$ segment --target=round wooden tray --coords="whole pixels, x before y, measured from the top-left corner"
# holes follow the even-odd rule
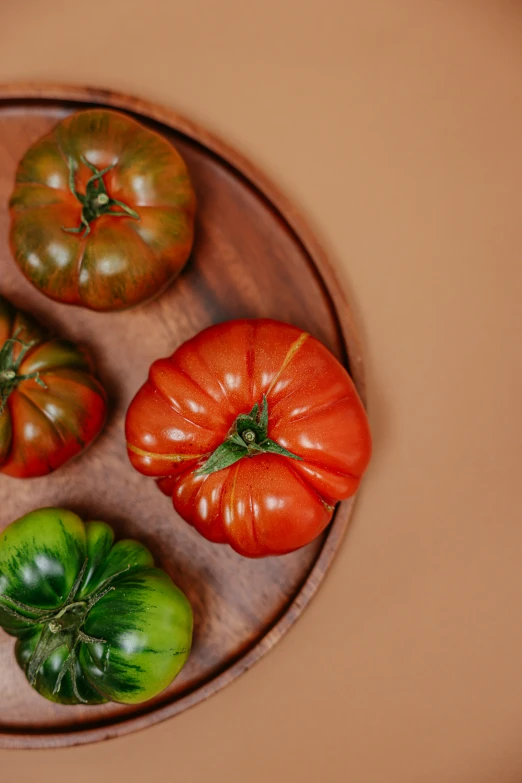
[[[160,494],[152,482],[131,469],[126,454],[123,425],[126,408],[155,358],[169,354],[181,343],[210,324],[237,317],[270,317],[295,323],[320,339],[349,367],[359,391],[364,398],[361,356],[350,314],[338,284],[313,233],[286,198],[247,160],[208,132],[169,109],[134,98],[98,89],[30,84],[0,86],[0,292],[70,338],[87,345],[93,353],[102,380],[110,395],[110,419],[102,437],[82,456],[47,478],[23,481],[0,476],[0,528],[32,509],[49,505],[70,507],[84,518],[101,518],[113,525],[117,534],[139,538],[151,548],[159,565],[168,571],[188,596],[195,612],[195,636],[191,658],[173,685],[154,700],[143,705],[61,706],[48,702],[31,689],[14,660],[13,639],[0,631],[0,747],[51,747],[80,744],[122,735],[175,715],[219,690],[261,658],[295,622],[319,585],[338,548],[352,510],[353,500],[340,503],[330,528],[312,544],[287,556],[253,561],[239,557],[229,547],[208,543],[174,513],[169,499]],[[74,110],[101,105],[127,111],[174,142],[188,163],[199,203],[195,248],[186,269],[166,294],[154,302],[125,313],[99,314],[55,303],[42,296],[23,277],[9,255],[7,202],[12,189],[16,164],[28,146]]]

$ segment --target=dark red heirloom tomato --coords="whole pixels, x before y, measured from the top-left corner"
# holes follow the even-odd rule
[[[127,412],[126,431],[130,461],[139,472],[155,478],[161,490],[172,497],[175,509],[206,538],[215,542],[227,542],[240,554],[253,557],[287,553],[312,541],[330,522],[336,502],[355,493],[371,456],[371,440],[367,417],[350,376],[323,344],[302,330],[275,320],[235,320],[208,328],[178,348],[171,357],[153,362],[146,384],[138,391]]]
[[[119,310],[156,296],[177,276],[188,259],[193,241],[195,196],[185,163],[175,148],[162,136],[121,113],[105,109],[93,109],[76,113],[66,118],[27,151],[17,168],[15,188],[10,201],[11,223],[10,240],[13,254],[24,275],[47,296],[65,303],[80,305],[96,310]]]
[[[85,351],[68,341],[52,337],[38,322],[0,296],[0,472],[14,477],[25,478],[45,475],[56,469],[85,448],[100,433],[106,418],[106,396],[103,388],[93,375],[93,368]]]

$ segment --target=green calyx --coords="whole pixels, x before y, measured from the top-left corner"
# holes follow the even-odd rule
[[[104,181],[103,176],[114,168],[116,163],[101,170],[82,156],[81,160],[93,173],[87,182],[85,194],[81,194],[76,190],[75,181],[75,176],[77,165],[73,158],[69,157],[68,163],[69,167],[69,188],[82,206],[81,222],[79,227],[62,227],[63,230],[69,233],[82,233],[84,237],[91,231],[90,224],[96,219],[105,214],[109,214],[113,217],[128,217],[139,220],[140,216],[125,203],[113,198],[108,194]]]
[[[233,464],[243,458],[268,453],[275,454],[302,461],[302,457],[297,456],[268,437],[268,403],[265,395],[260,406],[257,402],[248,414],[240,414],[234,423],[226,439],[196,471],[196,475],[207,475],[218,471]]]
[[[47,388],[46,384],[41,379],[38,372],[34,372],[29,374],[19,374],[19,369],[23,360],[28,352],[38,341],[26,342],[18,338],[19,330],[13,337],[6,340],[0,352],[0,415],[3,413],[9,396],[23,380],[33,379],[43,388]],[[17,346],[21,347],[15,359],[15,351]]]
[[[26,675],[31,685],[34,685],[39,671],[45,662],[54,651],[65,645],[68,651],[57,677],[53,693],[58,693],[65,675],[69,672],[75,697],[82,703],[87,703],[78,692],[76,676],[76,668],[78,648],[81,643],[94,643],[105,644],[106,640],[89,636],[82,629],[88,614],[94,605],[109,592],[117,589],[109,584],[118,576],[128,570],[130,566],[111,576],[100,585],[95,592],[84,600],[77,601],[76,597],[80,589],[88,564],[87,557],[67,598],[58,609],[48,610],[28,606],[6,595],[2,600],[2,610],[26,625],[41,626],[42,631],[35,648],[26,666]],[[9,606],[3,602],[9,602]]]

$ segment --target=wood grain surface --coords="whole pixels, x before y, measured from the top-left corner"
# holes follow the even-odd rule
[[[208,325],[232,318],[265,316],[288,321],[311,332],[348,365],[364,398],[362,363],[355,330],[340,288],[310,228],[277,189],[250,163],[218,139],[170,110],[127,96],[89,88],[28,85],[0,86],[0,292],[69,338],[89,346],[110,399],[110,417],[105,432],[87,452],[50,477],[20,482],[0,475],[0,528],[31,509],[49,505],[69,507],[87,519],[100,518],[113,525],[118,535],[136,537],[149,545],[159,565],[169,572],[190,599],[195,613],[195,636],[192,657],[173,685],[153,701],[136,707],[111,704],[93,707],[52,705],[32,690],[14,661],[12,638],[0,632],[0,747],[48,747],[97,741],[145,727],[179,712],[214,693],[252,665],[273,646],[298,617],[320,583],[338,547],[350,516],[353,500],[340,504],[329,530],[309,546],[286,557],[252,561],[240,557],[228,547],[209,544],[179,518],[151,481],[131,470],[126,454],[123,430],[125,410],[155,358],[170,354],[178,345]],[[175,284],[158,300],[129,312],[100,314],[51,302],[34,289],[22,276],[10,256],[7,239],[9,223],[7,208],[17,162],[27,147],[70,112],[89,105],[106,105],[126,110],[173,141],[187,161],[199,202],[195,248],[187,267]]]

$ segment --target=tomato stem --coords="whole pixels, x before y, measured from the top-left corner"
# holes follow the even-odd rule
[[[83,233],[83,237],[87,236],[91,230],[90,224],[95,220],[103,215],[108,215],[112,217],[129,217],[136,220],[140,220],[139,214],[125,203],[111,197],[107,191],[103,176],[112,170],[116,164],[112,164],[100,170],[83,156],[79,159],[93,172],[92,176],[87,180],[85,194],[79,193],[76,188],[75,177],[78,166],[77,162],[70,156],[68,160],[69,172],[69,188],[82,206],[80,225],[76,227],[66,227],[62,226],[62,230],[68,233]],[[120,208],[115,210],[114,207]]]
[[[261,406],[257,402],[248,414],[240,414],[235,421],[225,441],[212,452],[201,466],[195,471],[195,475],[208,475],[231,465],[245,457],[252,457],[259,454],[271,453],[297,460],[302,460],[302,458],[288,450],[268,437],[268,403],[264,394]]]
[[[64,608],[59,611],[49,623],[49,630],[53,633],[57,633],[61,631],[65,628],[70,624],[74,624],[74,622],[70,623],[61,620],[69,611],[78,607],[86,608],[86,603],[82,601],[74,602],[65,606]],[[83,622],[83,616],[82,619]]]
[[[130,569],[130,565],[102,581],[90,596],[82,600],[76,600],[81,589],[89,561],[88,556],[83,563],[65,601],[57,610],[35,610],[22,604],[7,596],[3,597],[23,612],[29,610],[38,617],[29,618],[12,608],[4,605],[1,608],[21,622],[32,625],[42,625],[42,631],[37,644],[26,666],[26,674],[30,683],[34,685],[38,673],[45,662],[54,651],[63,646],[67,647],[68,653],[59,670],[53,692],[58,693],[65,675],[69,673],[73,692],[78,701],[85,702],[78,691],[76,676],[77,649],[81,643],[94,644],[106,644],[106,640],[90,636],[82,630],[89,612],[97,602],[115,588],[110,584],[113,580]]]
[[[39,341],[35,340],[29,342],[25,342],[18,337],[20,330],[17,330],[14,335],[5,342],[0,352],[0,415],[3,413],[10,395],[22,381],[34,379],[42,388],[47,389],[46,383],[42,380],[38,371],[27,374],[18,374],[19,367],[27,354]],[[16,358],[15,354],[17,346],[21,347]]]
[[[119,576],[131,569],[130,564],[103,580],[91,594],[81,600],[77,600],[83,584],[89,561],[86,557],[67,596],[60,607],[53,609],[41,609],[24,604],[7,595],[0,595],[0,609],[26,626],[40,626],[42,630],[34,650],[25,667],[26,677],[33,686],[40,670],[54,651],[65,646],[68,652],[59,669],[53,691],[54,695],[59,692],[64,678],[69,673],[72,690],[78,702],[88,703],[79,693],[76,677],[77,652],[81,643],[92,644],[107,644],[106,640],[88,635],[84,632],[83,627],[89,612],[95,604],[111,591],[117,589],[110,584]]]

